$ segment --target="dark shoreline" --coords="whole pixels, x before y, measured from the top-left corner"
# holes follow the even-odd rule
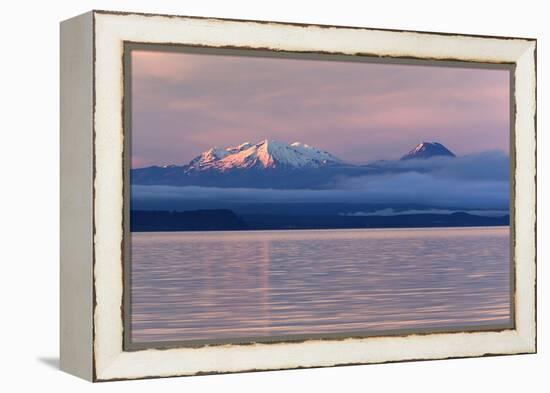
[[[174,211],[157,211],[135,210],[130,212],[130,232],[160,232],[235,231],[270,230],[312,230],[349,229],[422,228],[509,226],[509,215],[497,217],[478,216],[462,212],[447,214],[409,214],[386,216],[332,216],[317,215],[309,216],[264,214],[256,215],[238,215],[227,209],[213,210],[198,210],[178,212]]]

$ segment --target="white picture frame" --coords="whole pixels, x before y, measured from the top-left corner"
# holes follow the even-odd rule
[[[160,15],[93,11],[62,22],[61,28],[61,369],[90,381],[99,381],[314,367],[529,353],[536,351],[536,39],[493,37],[327,26]],[[245,49],[402,59],[413,59],[508,64],[513,67],[514,133],[512,152],[513,215],[514,328],[496,331],[470,331],[447,333],[411,334],[357,338],[315,339],[293,342],[210,345],[161,349],[124,349],[124,193],[126,168],[124,164],[124,43],[146,43]]]

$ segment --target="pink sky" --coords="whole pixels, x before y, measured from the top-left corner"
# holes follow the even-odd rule
[[[132,58],[132,167],[139,167],[152,165],[183,164],[210,147],[234,146],[246,141],[256,142],[268,138],[290,143],[298,141],[318,147],[350,162],[363,163],[379,159],[396,159],[422,141],[436,141],[442,143],[458,155],[494,150],[508,151],[509,137],[509,70],[443,67],[235,56],[222,56],[184,53],[141,51],[133,50]]]

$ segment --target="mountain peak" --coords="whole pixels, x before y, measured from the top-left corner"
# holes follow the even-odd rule
[[[418,144],[415,148],[402,157],[401,156],[401,160],[405,160],[421,158],[424,159],[430,158],[436,156],[456,157],[454,153],[453,153],[442,144],[437,142],[423,142]]]

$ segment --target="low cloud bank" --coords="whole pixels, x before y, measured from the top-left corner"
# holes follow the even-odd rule
[[[456,207],[480,209],[507,209],[509,199],[509,183],[505,181],[463,181],[438,179],[426,174],[408,173],[395,175],[365,177],[360,181],[354,179],[348,183],[349,188],[333,190],[284,190],[237,188],[219,188],[190,186],[186,187],[162,186],[132,186],[132,201],[134,209],[147,205],[175,209],[185,203],[199,200],[208,205],[267,203],[405,203],[420,204],[436,207]]]
[[[356,203],[419,204],[436,208],[450,208],[506,210],[509,205],[509,156],[499,152],[489,152],[452,159],[436,158],[425,160],[393,161],[377,164],[388,169],[381,173],[356,177],[339,178],[331,189],[316,190],[306,189],[283,190],[279,189],[230,188],[190,186],[181,187],[171,186],[154,186],[132,185],[132,208],[180,209],[190,206],[207,208],[259,203]]]
[[[472,181],[497,180],[508,181],[510,176],[510,160],[508,155],[500,151],[488,151],[454,158],[444,157],[434,157],[430,159],[424,159],[397,161],[383,161],[376,164],[383,168],[390,170],[394,169],[414,172],[429,173],[435,177],[449,179],[460,179]]]

